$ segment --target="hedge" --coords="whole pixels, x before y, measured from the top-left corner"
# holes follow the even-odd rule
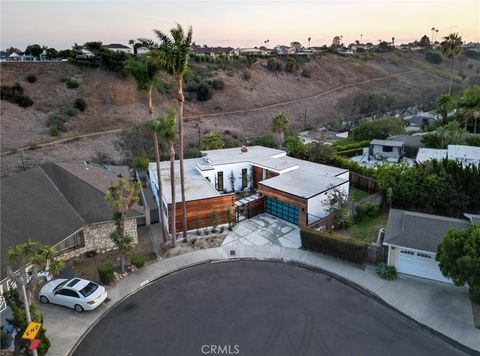
[[[102,284],[108,284],[113,281],[114,277],[114,266],[108,263],[104,263],[97,266],[97,270],[99,275],[99,278]]]
[[[330,232],[322,231],[318,231],[308,228],[303,228],[300,233],[301,237],[302,247],[307,250],[321,253],[358,264],[364,264],[367,260],[368,255],[367,250],[367,246],[362,242],[352,239],[348,239]]]
[[[350,149],[341,151],[337,151],[337,154],[341,156],[347,157],[351,157],[364,154],[363,153],[363,148],[352,148],[354,149]]]
[[[134,256],[133,256],[130,261],[132,265],[133,265],[138,268],[139,268],[143,267],[145,263],[145,259],[144,256],[138,255]]]

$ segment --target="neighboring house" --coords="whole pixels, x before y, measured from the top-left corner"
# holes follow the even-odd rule
[[[405,154],[405,146],[404,142],[400,141],[388,140],[379,140],[375,139],[370,142],[369,149],[369,159],[381,160],[385,160],[392,163],[399,163]]]
[[[140,47],[138,48],[137,49],[137,56],[142,55],[149,53],[149,49],[146,47]]]
[[[436,116],[432,114],[424,112],[421,112],[414,115],[404,117],[403,119],[406,125],[406,131],[421,131],[424,126],[431,127],[433,123],[437,120]]]
[[[197,55],[203,55],[215,57],[216,56],[222,55],[227,56],[238,55],[238,51],[231,47],[218,47],[198,46],[193,46],[192,49],[192,54]]]
[[[348,195],[349,187],[349,171],[288,157],[284,151],[258,146],[203,151],[203,157],[185,160],[185,178],[187,210],[187,224],[189,230],[211,225],[211,217],[214,210],[219,216],[219,223],[224,223],[226,210],[236,209],[235,192],[256,192],[251,201],[256,200],[261,207],[259,212],[265,212],[303,227],[327,215],[326,200],[333,189],[338,188]],[[162,200],[168,216],[171,210],[171,200],[169,162],[161,162],[161,172],[164,195]],[[149,167],[150,182],[155,195],[158,188],[158,183],[155,163],[151,163]],[[176,211],[177,229],[181,227],[181,204],[177,204]],[[176,188],[177,203],[181,200],[179,183]],[[176,178],[179,182],[178,164],[176,164]],[[157,195],[157,205],[159,200]]]
[[[284,55],[293,54],[295,53],[295,49],[293,47],[282,45],[276,45],[278,46],[274,47],[274,50],[277,55]]]
[[[448,283],[452,283],[451,280],[443,276],[435,259],[438,246],[443,240],[448,230],[452,228],[463,229],[468,227],[473,224],[477,224],[480,220],[480,216],[465,214],[469,219],[457,219],[448,217],[391,209],[389,215],[385,231],[383,243],[388,247],[388,264],[396,267],[397,272]]]
[[[256,48],[240,48],[238,51],[240,55],[262,55],[260,56],[270,55],[270,51]]]
[[[95,57],[94,53],[87,49],[82,48],[79,53],[75,57],[79,59],[87,59]]]
[[[467,166],[471,164],[475,165],[480,166],[480,147],[461,145],[448,145],[448,149],[442,149],[420,148],[417,155],[416,160],[419,163],[434,159],[439,160],[446,158],[460,162],[465,166]]]
[[[394,135],[396,136],[392,136],[387,139],[389,141],[399,141],[404,143],[404,147],[405,155],[406,157],[414,159],[415,158],[417,154],[419,149],[425,145],[421,142],[423,136],[419,135]]]
[[[113,226],[112,220],[113,212],[105,202],[105,196],[109,187],[121,177],[129,177],[128,167],[114,167],[78,162],[80,163],[50,163],[1,179],[1,257],[4,262],[9,247],[22,243],[29,239],[43,244],[54,245],[64,259],[80,255],[87,251],[95,250],[99,252],[114,249],[113,242],[108,238]],[[143,223],[143,208],[137,205],[128,214],[127,227],[131,235],[137,240],[137,223]],[[5,265],[1,266],[1,280],[5,277]]]
[[[121,44],[115,43],[105,46],[109,49],[115,52],[132,53],[132,51],[131,47]]]

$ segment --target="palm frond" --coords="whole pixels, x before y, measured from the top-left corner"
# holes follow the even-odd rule
[[[149,49],[159,49],[159,45],[154,41],[150,39],[144,38],[139,38],[138,41],[141,45],[148,48]]]
[[[172,45],[172,42],[168,35],[159,30],[154,29],[154,31],[156,35],[160,41],[161,42],[161,46],[166,46],[168,47]]]

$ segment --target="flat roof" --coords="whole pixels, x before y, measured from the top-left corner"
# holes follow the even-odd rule
[[[420,148],[417,154],[416,161],[418,162],[422,162],[427,161],[432,159],[441,160],[447,157],[447,151],[448,150],[444,149]]]
[[[208,198],[221,195],[200,173],[196,168],[197,164],[201,164],[206,161],[202,158],[184,159],[185,181],[185,199],[188,201]],[[170,162],[170,161],[162,161],[160,164],[163,192],[165,198],[168,204],[172,202],[171,195]],[[178,160],[175,161],[176,198],[177,202],[181,201],[180,169]],[[149,164],[150,168],[150,172],[154,174],[155,179],[157,179],[156,163],[154,162]]]
[[[465,145],[448,145],[448,157],[452,159],[456,159],[469,161],[473,160],[474,161],[480,161],[480,147],[471,146]]]
[[[405,143],[401,141],[389,140],[384,140],[374,139],[369,143],[372,145],[392,146],[395,147],[402,147],[404,144]]]

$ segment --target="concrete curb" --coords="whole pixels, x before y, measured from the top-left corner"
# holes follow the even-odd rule
[[[274,252],[279,252],[284,257],[286,248],[282,248],[278,251],[270,251],[269,256],[262,257],[253,255],[249,256],[228,256],[225,250],[238,250],[235,248],[226,246],[227,248],[217,248],[202,250],[209,257],[189,263],[185,263],[167,272],[154,277],[146,283],[131,291],[114,303],[90,325],[86,329],[67,354],[72,355],[91,330],[106,316],[111,312],[121,303],[137,292],[147,287],[153,283],[163,278],[182,271],[188,269],[212,263],[224,263],[240,261],[260,261],[276,263],[285,263],[328,275],[340,282],[350,286],[360,292],[371,297],[386,307],[399,313],[430,333],[466,353],[480,356],[480,352],[475,350],[424,324],[391,305],[374,292],[343,275],[295,258],[290,258],[280,257]],[[193,256],[197,252],[193,252],[164,260],[159,263],[164,263],[169,260],[175,265],[176,260],[188,259],[189,255]],[[222,256],[215,256],[219,258],[212,258],[212,254],[219,254],[219,249],[223,250]],[[303,257],[308,251],[297,250]],[[260,252],[258,248],[255,252]]]

